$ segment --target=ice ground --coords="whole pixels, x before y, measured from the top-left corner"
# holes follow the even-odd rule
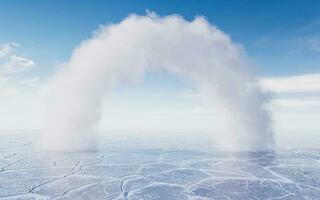
[[[207,138],[199,137],[157,137],[151,137],[147,138],[134,134],[127,136],[119,134],[100,137],[101,144],[98,152],[66,153],[40,152],[35,149],[30,134],[2,134],[0,142],[0,199],[100,199],[133,200],[142,199],[149,200],[170,199],[185,200],[205,200],[209,199],[226,200],[287,200],[320,199],[320,149],[288,150],[278,150],[274,152],[229,152],[213,151]]]

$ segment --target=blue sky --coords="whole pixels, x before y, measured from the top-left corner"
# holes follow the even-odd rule
[[[248,56],[257,67],[258,76],[263,78],[268,77],[268,87],[277,92],[277,103],[281,105],[282,113],[276,114],[275,121],[279,120],[280,128],[287,126],[284,120],[290,118],[296,123],[298,128],[312,127],[316,129],[320,128],[315,121],[320,115],[320,90],[318,85],[320,76],[320,1],[314,0],[301,1],[285,0],[255,1],[251,0],[235,1],[216,1],[212,0],[176,1],[169,0],[159,1],[128,1],[120,0],[110,1],[94,0],[62,1],[34,0],[30,1],[22,0],[0,0],[0,46],[0,67],[6,64],[10,58],[1,58],[1,49],[7,44],[11,44],[11,65],[21,65],[29,69],[17,74],[13,83],[0,85],[0,99],[2,107],[10,116],[1,118],[4,123],[0,128],[11,128],[18,121],[26,125],[21,127],[29,128],[28,123],[35,127],[40,117],[39,104],[39,99],[35,94],[36,88],[43,84],[55,71],[60,62],[67,62],[73,50],[84,40],[90,38],[92,33],[101,25],[119,22],[131,13],[144,15],[147,9],[155,12],[161,16],[172,14],[179,14],[189,21],[198,15],[204,16],[231,37],[233,41],[243,46]],[[128,107],[126,102],[119,103],[119,98],[115,98],[113,104],[105,107],[124,107],[137,114],[147,101],[154,101],[154,107],[171,110],[178,107],[184,109],[184,113],[191,107],[196,109],[199,114],[199,102],[187,97],[180,98],[180,94],[190,92],[191,86],[184,84],[179,78],[163,73],[146,76],[145,83],[135,88],[136,94],[128,89],[126,94],[118,94],[131,97],[133,103]],[[171,102],[157,102],[155,97],[170,93]],[[162,116],[151,121],[149,126],[163,126],[159,122],[168,116]],[[145,95],[149,94],[149,98],[144,97],[145,102],[141,102],[137,94]],[[197,121],[202,127],[205,116],[192,120]],[[298,81],[305,87],[299,88],[294,84]],[[309,122],[305,124],[298,124],[305,119]],[[30,118],[30,107],[34,112]],[[25,83],[32,87],[26,89]],[[5,76],[1,77],[1,70],[0,77],[7,81]],[[33,120],[27,122],[26,117]],[[193,110],[189,115],[194,115]]]
[[[160,15],[165,15],[177,13],[190,20],[197,15],[206,16],[210,22],[214,24],[231,36],[234,41],[243,45],[249,56],[261,69],[260,74],[265,75],[283,75],[319,72],[318,64],[320,60],[319,52],[320,44],[319,38],[320,32],[320,18],[319,14],[320,6],[320,1],[243,1],[117,1],[79,1],[75,2],[65,1],[34,1],[2,0],[0,4],[0,43],[14,41],[22,45],[20,50],[37,61],[39,67],[34,71],[44,76],[49,74],[57,62],[67,60],[74,48],[83,40],[90,37],[91,33],[101,24],[117,23],[131,13],[144,14],[146,9],[154,11]]]

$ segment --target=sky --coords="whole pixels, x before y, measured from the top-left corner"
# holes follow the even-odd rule
[[[203,16],[211,23],[215,25],[231,37],[232,41],[242,46],[253,65],[263,88],[274,93],[270,108],[276,130],[320,130],[320,126],[317,122],[320,116],[320,2],[316,0],[298,1],[291,0],[275,1],[254,1],[250,0],[236,1],[215,1],[211,0],[191,1],[123,1],[81,0],[77,1],[19,0],[1,0],[0,5],[0,129],[36,129],[41,127],[43,116],[43,102],[41,96],[41,90],[46,84],[48,80],[63,63],[68,61],[73,51],[83,41],[91,37],[94,32],[102,25],[117,23],[132,13],[144,15],[147,10],[155,12],[162,17],[171,14],[178,14],[191,21],[196,16]],[[103,118],[99,126],[104,129],[110,128],[161,129],[178,129],[182,127],[189,129],[206,129],[214,126],[219,130],[219,113],[214,112],[214,105],[210,105],[204,101],[193,87],[179,78],[166,73],[147,74],[143,83],[131,86],[123,86],[110,96],[106,97],[103,106]]]

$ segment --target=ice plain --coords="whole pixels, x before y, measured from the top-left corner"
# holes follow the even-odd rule
[[[146,137],[135,134],[128,136],[124,134],[108,134],[99,136],[100,146],[97,152],[73,152],[65,153],[40,151],[35,148],[33,142],[34,137],[29,134],[15,133],[6,134],[2,133],[0,143],[0,199],[82,199],[86,200],[95,199],[134,200],[142,199],[149,200],[206,200],[210,199],[225,200],[289,200],[320,199],[320,149],[279,149],[269,152],[231,152],[214,150],[207,138],[196,135],[192,137],[171,136],[155,137]]]

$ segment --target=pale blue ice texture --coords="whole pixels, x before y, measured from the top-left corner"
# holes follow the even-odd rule
[[[214,199],[221,200],[289,200],[320,199],[320,149],[306,149],[276,150],[272,152],[226,152],[214,150],[211,146],[208,138],[202,138],[196,134],[192,137],[188,135],[174,137],[169,135],[165,137],[145,137],[134,134],[129,136],[124,134],[101,135],[99,151],[95,152],[66,153],[48,152],[42,152],[35,149],[30,134],[6,134],[2,133],[0,143],[0,199],[81,199],[85,200],[96,199],[139,200],[202,200]]]

